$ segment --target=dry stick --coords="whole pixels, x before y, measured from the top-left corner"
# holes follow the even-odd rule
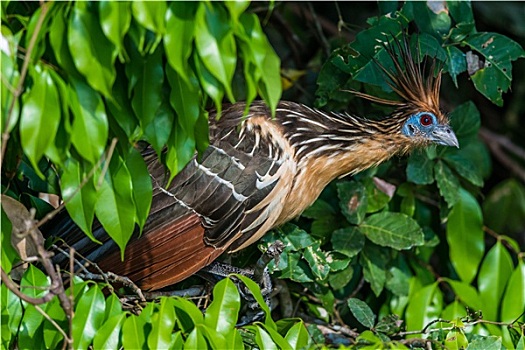
[[[11,121],[12,116],[15,104],[23,90],[23,85],[27,74],[32,52],[36,43],[37,39],[49,7],[48,3],[44,3],[41,5],[42,10],[38,19],[32,36],[30,40],[26,55],[24,59],[17,87],[13,93],[13,97],[8,110],[4,127],[5,128],[1,138],[2,143],[1,147],[0,162],[0,173],[1,173],[8,140],[9,140],[10,136],[8,127]]]
[[[69,342],[71,338],[65,332],[46,312],[41,308],[37,305],[33,305],[37,311],[43,315],[56,329],[60,332],[67,341],[66,340],[65,344]]]

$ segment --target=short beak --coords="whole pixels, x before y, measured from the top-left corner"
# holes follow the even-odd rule
[[[431,132],[432,137],[432,141],[440,145],[450,146],[454,146],[459,148],[459,143],[455,134],[452,130],[449,125],[437,125]]]

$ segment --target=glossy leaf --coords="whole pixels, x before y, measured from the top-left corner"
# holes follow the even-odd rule
[[[195,125],[201,113],[201,103],[202,97],[200,91],[199,83],[197,78],[191,70],[186,72],[187,79],[186,81],[175,71],[167,67],[167,76],[171,87],[170,102],[177,113],[177,119],[179,126],[183,128],[188,137],[193,138],[195,130]]]
[[[451,20],[445,3],[419,2],[413,2],[409,4],[413,6],[414,19],[419,28],[423,31],[431,34],[437,37],[439,37],[445,34],[449,31],[451,24]]]
[[[204,319],[204,324],[214,330],[221,334],[226,334],[234,328],[237,322],[237,319],[240,308],[240,296],[236,286],[229,278],[225,278],[215,285],[213,292],[213,301],[207,309]]]
[[[72,333],[74,341],[73,345],[75,349],[83,349],[88,347],[99,330],[104,320],[105,306],[105,302],[103,294],[97,285],[93,285],[88,291],[81,295],[79,300],[75,308],[75,317],[73,318],[72,325],[73,329]]]
[[[133,198],[136,210],[135,215],[140,229],[142,230],[143,227],[149,214],[152,201],[152,181],[143,158],[137,150],[131,147],[129,155],[125,158],[125,162],[131,176]]]
[[[258,346],[261,350],[272,349],[278,350],[279,348],[274,342],[271,337],[266,330],[262,327],[258,327],[254,328],[256,329],[255,339]]]
[[[164,80],[164,75],[162,61],[162,48],[157,48],[154,53],[143,58],[138,55],[131,52],[132,57],[132,61],[127,71],[128,77],[134,80],[133,88],[132,107],[139,120],[143,130],[153,121],[158,110],[162,102],[162,88]]]
[[[83,74],[91,87],[100,92],[110,99],[112,87],[116,77],[116,72],[114,66],[117,51],[104,34],[97,18],[93,15],[92,8],[96,4],[85,3],[79,2],[74,5],[69,21],[67,42],[75,65],[79,72]]]
[[[484,67],[475,72],[471,78],[477,90],[479,91],[492,102],[499,106],[503,105],[502,93],[506,92],[509,89],[512,78],[512,61],[525,56],[525,52],[519,44],[507,37],[497,33],[481,32],[470,36],[462,42],[483,56],[485,63]]]
[[[373,328],[375,324],[376,316],[370,308],[366,303],[356,298],[350,298],[347,302],[350,310],[356,319],[364,326],[368,328]]]
[[[442,294],[438,287],[438,283],[436,282],[415,291],[410,297],[410,300],[406,310],[406,322],[407,330],[421,330],[428,323],[439,316],[441,314],[443,301],[442,300]],[[408,337],[414,337],[413,335]]]
[[[257,302],[265,314],[265,319],[264,323],[267,328],[276,329],[275,323],[271,317],[271,312],[262,295],[259,287],[257,284],[247,277],[242,275],[236,274],[235,276],[241,280],[246,286],[250,291]]]
[[[6,273],[10,272],[13,264],[18,259],[18,255],[11,243],[12,224],[7,216],[2,206],[1,211],[1,229],[0,233],[1,251],[1,267]]]
[[[513,322],[525,309],[525,263],[523,260],[519,260],[518,264],[512,273],[508,281],[501,305],[501,320],[504,322]]]
[[[399,250],[404,249],[408,249],[414,246],[422,245],[424,242],[424,237],[423,232],[415,220],[401,213],[385,212],[381,212],[367,217],[359,226],[359,230],[369,239],[376,244],[387,247],[391,247]]]
[[[168,150],[166,156],[166,163],[170,171],[170,182],[176,174],[183,169],[186,165],[195,155],[195,140],[184,132],[184,130],[180,127],[176,127],[171,130],[171,133],[168,142]]]
[[[151,349],[160,349],[167,348],[171,342],[171,335],[175,322],[175,312],[173,303],[173,299],[166,297],[162,297],[157,307],[157,311],[152,315],[151,322],[151,331],[148,336],[147,341],[148,347]]]
[[[109,318],[122,314],[122,306],[120,301],[116,294],[111,293],[108,298],[107,296],[106,302],[105,311],[104,321],[107,321]]]
[[[195,2],[174,2],[170,4],[166,13],[166,33],[163,39],[167,60],[172,69],[174,69],[183,80],[188,84],[189,78],[188,72],[190,72],[189,59],[192,52],[192,44],[194,40],[195,32],[195,16],[196,10],[199,4]]]
[[[453,350],[457,350],[464,349],[469,345],[468,341],[463,331],[460,329],[455,328],[451,330],[447,333],[446,338],[444,343],[447,349]]]
[[[167,9],[167,5],[165,1],[159,1],[155,2],[132,2],[132,10],[134,18],[143,26],[149,30],[155,33],[160,34],[164,34],[165,30],[165,25],[164,16]]]
[[[146,345],[145,326],[145,321],[137,316],[131,314],[124,322],[122,328],[122,344],[125,349],[142,349]]]
[[[71,142],[82,157],[94,165],[100,158],[105,148],[108,136],[108,124],[107,117],[101,96],[87,85],[78,79],[73,82],[74,92],[70,94],[70,106],[72,110],[74,118],[71,133]]]
[[[99,4],[99,11],[100,23],[102,30],[106,36],[116,47],[120,54],[123,54],[124,50],[124,45],[123,40],[130,27],[131,21],[130,3],[124,2],[101,1]]]
[[[51,284],[50,279],[40,270],[31,264],[25,272],[20,283],[21,288],[21,292],[33,298],[38,298],[43,296],[48,293],[48,289]],[[32,338],[40,327],[44,317],[41,313],[37,311],[33,305],[23,302],[25,309],[23,314],[22,323],[23,328],[27,335]],[[47,304],[38,305],[45,310]]]
[[[499,240],[488,252],[480,267],[479,273],[477,281],[480,296],[483,302],[483,310],[484,316],[488,319],[495,319],[498,315],[499,306],[505,287],[513,269],[512,259],[507,250]]]
[[[481,210],[475,198],[462,188],[459,192],[459,197],[458,201],[449,213],[446,233],[450,251],[449,251],[451,263],[462,280],[467,283],[471,282],[477,273],[479,264],[484,254],[484,237],[482,229],[483,222]]]
[[[205,349],[209,348],[208,343],[207,343],[202,331],[201,330],[201,326],[196,326],[189,334],[184,345],[184,349],[196,349],[194,350],[201,349]]]
[[[470,308],[474,310],[481,310],[483,303],[477,290],[477,289],[466,283],[449,279],[445,279],[452,288],[455,294],[456,294],[456,298],[460,300],[466,305]]]
[[[23,97],[24,102],[21,113],[20,126],[20,138],[22,146],[25,152],[32,164],[34,169],[39,173],[38,162],[46,150],[52,144],[53,138],[49,136],[56,134],[61,116],[60,104],[57,89],[48,70],[40,65],[36,65],[35,68],[30,70],[30,75],[33,80],[33,86]]]
[[[127,243],[131,237],[134,229],[136,208],[133,199],[133,193],[132,178],[127,167],[120,157],[115,155],[111,160],[107,173],[105,175],[98,193],[98,199],[95,208],[97,217],[110,237],[120,246],[122,259],[124,258],[124,251]]]
[[[309,343],[310,336],[303,322],[298,322],[290,328],[285,335],[285,339],[291,347],[293,349],[297,350],[306,348]]]
[[[64,198],[66,208],[70,216],[73,220],[82,230],[86,234],[94,241],[98,242],[91,232],[91,226],[93,222],[97,197],[96,190],[94,184],[93,178],[87,178],[88,174],[84,170],[80,163],[73,158],[71,158],[66,162],[61,179],[62,197]],[[81,183],[84,186],[80,187]]]
[[[17,68],[15,56],[16,56],[16,40],[12,33],[6,26],[1,26],[1,32],[2,36],[7,42],[6,48],[1,50],[1,72],[2,76],[1,85],[1,94],[0,98],[1,102],[1,128],[10,132],[14,127],[19,119],[20,109],[20,104],[18,100],[13,102],[14,94],[14,90],[19,81],[20,74]],[[9,109],[13,106],[12,114],[9,116]],[[5,124],[9,121],[9,125]]]
[[[231,83],[235,69],[236,61],[236,49],[235,40],[232,34],[230,27],[225,19],[226,14],[224,9],[219,6],[208,6],[204,4],[200,4],[196,14],[196,30],[198,34],[195,38],[196,47],[203,64],[207,69],[222,85],[229,99],[233,102],[234,98],[231,89]]]
[[[93,349],[118,349],[121,344],[120,339],[120,335],[124,321],[126,320],[124,313],[120,313],[112,316],[106,320],[97,332],[93,340]]]
[[[198,324],[204,324],[204,318],[202,313],[194,303],[188,300],[181,298],[177,298],[174,305],[178,323],[184,332],[189,332]]]

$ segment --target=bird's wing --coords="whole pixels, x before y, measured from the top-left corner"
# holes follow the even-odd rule
[[[107,243],[98,247],[85,238],[80,238],[87,249],[77,243],[75,249],[82,249],[86,257],[98,263],[100,267],[120,275],[126,275],[145,289],[158,289],[179,281],[193,274],[216,259],[222,252],[240,249],[257,240],[273,226],[282,209],[283,202],[291,187],[295,171],[293,153],[285,140],[278,138],[283,134],[264,105],[256,103],[250,110],[249,115],[243,117],[244,105],[237,104],[223,110],[221,119],[217,121],[214,114],[210,114],[210,145],[200,159],[196,156],[173,180],[171,184],[167,184],[168,174],[154,155],[146,155],[146,161],[153,180],[154,191],[151,211],[141,236],[135,235],[126,248],[124,262],[120,258],[120,253],[112,241],[108,239],[100,226],[95,234],[98,239]]]

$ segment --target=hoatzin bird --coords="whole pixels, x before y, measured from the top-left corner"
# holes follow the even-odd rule
[[[404,154],[416,148],[432,144],[458,146],[458,141],[439,105],[441,75],[425,74],[424,68],[415,62],[409,48],[408,41],[394,41],[394,47],[386,47],[395,67],[391,70],[379,65],[393,90],[400,97],[399,101],[383,99],[359,92],[353,93],[374,102],[395,106],[395,113],[381,120],[370,120],[353,115],[325,112],[296,103],[283,101],[278,104],[274,119],[269,108],[262,102],[253,102],[246,116],[244,102],[225,106],[218,121],[214,112],[209,115],[210,145],[200,158],[194,157],[166,189],[167,175],[163,166],[152,151],[145,151],[145,159],[152,178],[154,188],[151,212],[140,237],[134,237],[127,247],[124,262],[117,247],[108,237],[100,225],[94,228],[94,235],[103,242],[102,246],[92,242],[77,229],[55,224],[55,234],[63,237],[87,258],[98,263],[101,268],[128,277],[145,290],[156,290],[185,279],[211,263],[224,252],[235,252],[257,241],[269,230],[297,216],[313,203],[327,184],[338,177],[359,172],[379,164],[396,155]]]

